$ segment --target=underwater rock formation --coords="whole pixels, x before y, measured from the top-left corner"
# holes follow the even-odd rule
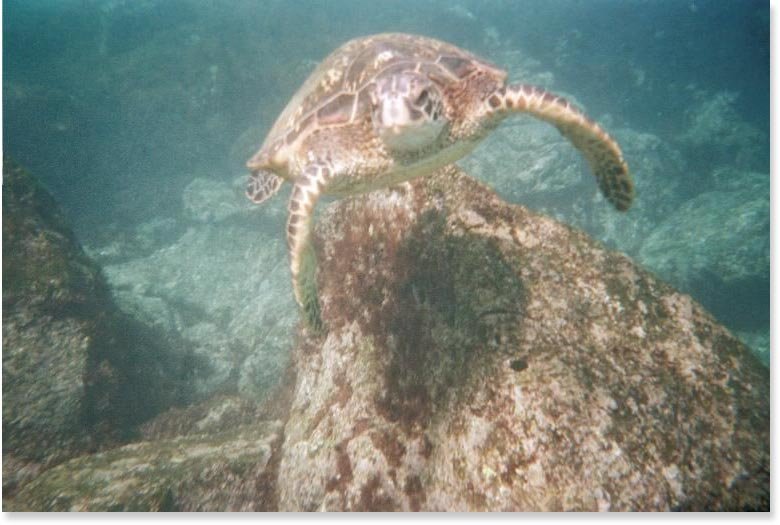
[[[692,176],[702,178],[718,167],[729,166],[745,171],[766,169],[769,161],[769,141],[766,133],[747,122],[741,115],[737,108],[738,93],[728,92],[709,93],[705,91],[694,92],[694,104],[686,113],[687,127],[676,139],[689,153],[690,157],[698,164]]]
[[[451,168],[436,176],[331,205],[318,223],[319,284],[327,337],[303,336],[294,351],[297,383],[282,449],[277,486],[280,510],[701,510],[769,508],[769,373],[751,353],[694,301],[651,276],[622,255],[608,251],[578,231],[502,201],[476,181]]]
[[[694,301],[578,231],[504,201],[454,167],[435,176],[331,204],[318,222],[319,284],[327,336],[315,337],[301,331],[293,352],[293,368],[288,368],[272,397],[260,406],[243,396],[217,396],[189,407],[170,409],[139,427],[142,441],[71,460],[44,472],[22,487],[5,510],[670,510],[768,509],[769,502],[769,371]],[[173,288],[200,285],[199,271]]]
[[[182,197],[186,231],[175,240],[147,255],[105,266],[104,271],[122,310],[170,335],[182,338],[194,354],[191,385],[198,399],[204,399],[215,393],[236,392],[249,398],[260,399],[276,384],[289,360],[293,329],[297,316],[289,279],[285,241],[278,233],[284,229],[285,212],[283,199],[258,213],[247,213],[251,205],[244,195],[245,176],[241,176],[239,188],[232,188],[229,183],[196,179],[185,191]]]
[[[748,331],[769,326],[770,248],[769,244],[770,222],[769,175],[722,168],[713,174],[717,189],[699,195],[683,204],[656,227],[643,243],[639,256],[644,265],[681,290],[694,296],[721,319],[729,319],[732,325]]]
[[[280,421],[267,421],[243,426],[223,428],[219,433],[202,433],[162,440],[135,443],[101,453],[75,459],[49,470],[24,487],[13,501],[10,510],[87,511],[242,511],[265,510],[273,485],[263,482],[272,456],[273,445],[279,438],[282,425]]]
[[[6,158],[3,164],[3,476],[4,497],[38,471],[78,454],[114,444],[125,438],[136,424],[182,398],[187,387],[180,382],[187,376],[182,361],[170,354],[165,340],[121,314],[112,301],[108,288],[98,266],[87,257],[67,225],[55,201],[26,171]]]
[[[4,498],[4,510],[21,511],[270,511],[278,509],[275,484],[283,425],[282,418],[288,414],[292,388],[276,388],[261,404],[238,396],[221,395],[184,407],[172,407],[140,426],[140,441],[95,454],[79,457],[45,471],[23,487],[11,498]],[[284,374],[284,384],[294,385],[294,371],[289,366]]]
[[[617,214],[604,205],[582,161],[554,128],[539,123],[519,121],[506,124],[472,154],[459,162],[469,174],[488,183],[508,202],[522,204],[586,231],[589,235],[630,256],[709,308],[731,331],[755,334],[742,339],[757,353],[768,358],[768,345],[759,342],[768,336],[768,224],[769,176],[761,172],[768,165],[767,138],[740,120],[733,105],[733,98],[721,93],[713,97],[699,96],[703,102],[690,109],[687,129],[673,140],[623,127],[613,130],[635,177],[638,198],[627,214]],[[731,297],[738,297],[741,308],[735,308]],[[514,167],[525,166],[520,174]]]

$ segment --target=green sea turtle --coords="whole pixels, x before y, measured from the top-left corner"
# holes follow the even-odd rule
[[[287,236],[295,297],[310,328],[322,328],[316,282],[316,259],[311,240],[313,210],[320,195],[346,196],[382,188],[428,174],[465,156],[510,113],[528,113],[553,125],[585,156],[604,196],[620,211],[630,208],[634,192],[633,183],[619,146],[601,127],[564,99],[532,85],[506,83],[507,73],[496,66],[453,45],[425,37],[405,34],[379,34],[349,41],[330,54],[307,79],[278,118],[258,152],[246,163],[251,173],[246,195],[258,204],[277,192],[285,180],[293,184],[287,227]]]

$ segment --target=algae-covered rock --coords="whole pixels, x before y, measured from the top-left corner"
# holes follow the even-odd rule
[[[97,267],[84,255],[51,196],[22,168],[4,159],[3,216],[3,417],[4,451],[39,461],[72,448],[84,447],[87,437],[84,431],[84,402],[87,388],[86,377],[90,350],[105,321],[101,309],[108,300],[108,291]]]
[[[135,443],[105,452],[72,460],[47,471],[22,489],[7,510],[28,511],[237,511],[266,510],[273,495],[273,476],[268,477],[273,448],[280,436],[282,425],[280,421],[267,421],[236,427],[230,427],[217,433],[191,434],[170,439]]]
[[[333,204],[318,223],[319,283],[326,337],[303,336],[294,351],[297,383],[282,450],[277,490],[280,510],[664,510],[769,509],[769,373],[745,347],[688,296],[680,294],[618,253],[609,252],[581,233],[519,207],[507,205],[481,185],[451,167],[434,177]]]
[[[281,389],[271,411],[241,396],[218,396],[190,407],[169,409],[141,427],[142,442],[71,460],[39,473],[34,464],[19,469],[27,482],[7,503],[7,510],[662,510],[767,509],[769,504],[768,372],[745,348],[693,301],[637,267],[627,257],[605,250],[581,233],[502,201],[475,181],[450,168],[431,178],[332,204],[318,223],[319,283],[327,335],[318,338],[302,332],[294,351],[295,373],[280,380],[296,389]],[[173,298],[187,286],[208,288],[196,273],[167,290]],[[196,312],[189,328],[202,335],[209,331]],[[203,247],[216,243],[216,237],[203,237]]]
[[[76,454],[112,444],[126,437],[136,424],[165,407],[186,397],[186,354],[176,354],[159,335],[121,314],[114,304],[99,267],[86,256],[64,220],[55,201],[28,173],[8,159],[3,160],[3,423],[4,494],[8,495],[34,471],[57,463]]]
[[[201,434],[216,434],[228,429],[253,424],[261,420],[271,419],[261,404],[248,399],[233,395],[217,395],[202,402],[192,404],[185,407],[173,407],[141,425],[140,430],[144,441],[151,441],[175,438],[181,436]]]

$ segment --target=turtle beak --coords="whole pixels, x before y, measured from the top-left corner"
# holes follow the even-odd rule
[[[246,165],[250,171],[256,171],[262,169],[274,171],[274,168],[279,168],[282,164],[277,157],[278,157],[280,147],[280,143],[278,141],[269,146],[265,144],[247,161]]]
[[[246,164],[247,168],[251,171],[255,171],[261,168],[266,165],[267,161],[267,157],[259,151],[249,159]]]
[[[269,164],[271,159],[269,158],[268,149],[264,143],[259,150],[247,161],[246,166],[251,170],[255,170],[267,167]]]

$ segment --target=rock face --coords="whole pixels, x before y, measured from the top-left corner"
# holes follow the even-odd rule
[[[75,455],[113,444],[126,437],[134,425],[165,407],[185,398],[187,371],[183,353],[177,357],[156,333],[121,315],[113,303],[108,288],[98,267],[86,256],[64,221],[54,200],[20,167],[4,158],[3,209],[3,486],[5,497],[37,471]]]
[[[206,401],[169,409],[143,424],[140,429],[141,441],[73,459],[45,471],[26,484],[11,498],[3,498],[4,511],[273,511],[277,509],[276,478],[283,424],[279,418],[288,414],[292,388],[278,388],[260,404],[237,396],[217,395]],[[285,384],[294,384],[294,372],[289,366],[285,373]]]
[[[554,128],[544,123],[520,119],[506,122],[472,154],[458,162],[468,173],[492,186],[500,196],[512,203],[519,203],[581,229],[593,237],[626,254],[701,303],[755,351],[763,361],[768,362],[769,314],[769,189],[767,136],[741,119],[735,107],[735,95],[727,93],[698,93],[686,116],[682,133],[670,138],[609,125],[609,116],[600,117],[620,144],[635,177],[637,198],[629,214],[617,214],[603,201],[583,159]]]
[[[49,470],[22,489],[9,510],[88,511],[243,511],[262,510],[272,496],[272,484],[266,483],[264,477],[272,456],[272,447],[279,438],[282,425],[278,420],[224,429],[215,434],[195,434],[163,440],[136,443],[98,454],[76,459]]]
[[[698,305],[637,267],[626,257],[603,249],[583,234],[520,208],[505,204],[478,183],[452,168],[432,178],[333,204],[318,223],[319,283],[327,337],[303,336],[293,355],[298,380],[286,428],[277,486],[280,510],[570,510],[769,509],[769,373],[747,350]]]
[[[699,165],[700,172],[692,174],[694,177],[709,173],[712,169],[724,166],[731,166],[740,170],[764,170],[768,166],[769,142],[765,133],[744,120],[737,109],[736,102],[739,97],[738,93],[724,91],[715,93],[702,92],[694,93],[694,103],[686,112],[687,126],[677,139],[690,153],[690,157]]]

